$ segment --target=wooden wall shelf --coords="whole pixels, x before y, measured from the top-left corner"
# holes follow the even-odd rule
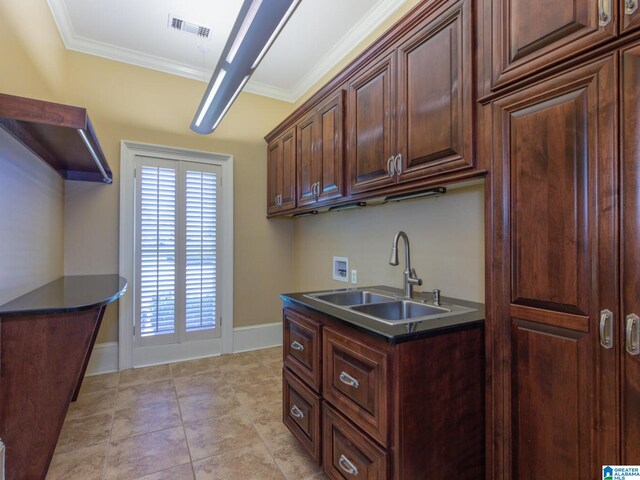
[[[0,94],[0,126],[55,170],[65,179],[97,182],[112,183],[112,174],[86,111],[84,108],[59,104],[4,94]]]

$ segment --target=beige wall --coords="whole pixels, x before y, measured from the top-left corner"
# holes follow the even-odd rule
[[[301,217],[295,220],[294,241],[295,289],[301,291],[329,288],[344,288],[352,285],[332,280],[332,256],[348,257],[351,269],[358,270],[358,286],[384,285],[401,288],[404,265],[404,245],[400,245],[399,256],[400,264],[394,267],[389,265],[392,239],[400,229],[409,235],[411,247],[411,263],[424,283],[423,287],[416,287],[416,291],[429,291],[439,287],[445,296],[484,302],[483,205],[483,184],[457,189],[449,189],[448,193],[436,198],[432,197],[338,212],[329,212],[310,217]]]
[[[263,136],[293,109],[292,104],[245,93],[241,94],[214,135],[200,136],[190,131],[189,124],[206,87],[204,83],[64,50],[46,3],[38,0],[0,3],[0,52],[4,61],[13,68],[0,71],[0,92],[72,104],[87,108],[114,176],[114,184],[109,186],[82,182],[64,182],[64,216],[55,217],[64,231],[64,273],[69,275],[91,273],[114,273],[118,271],[118,229],[120,140],[127,140],[233,154],[235,171],[234,246],[234,326],[246,326],[279,321],[281,317],[278,293],[294,288],[292,254],[293,226],[290,221],[267,221],[265,217],[266,177],[266,147]],[[107,311],[97,342],[117,341],[117,308],[113,304]],[[38,31],[33,38],[20,34],[19,23],[33,12],[33,28]],[[242,294],[248,290],[252,292],[252,302],[247,302]],[[62,247],[55,257],[62,263]]]

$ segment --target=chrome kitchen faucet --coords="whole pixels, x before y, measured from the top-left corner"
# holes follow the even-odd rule
[[[405,245],[405,249],[406,267],[403,273],[403,297],[411,298],[413,294],[413,286],[418,284],[420,287],[423,283],[422,279],[418,278],[415,269],[411,268],[410,259],[410,246],[407,234],[403,231],[399,231],[395,236],[393,240],[391,255],[389,263],[393,266],[397,266],[399,264],[398,257],[398,242],[400,238],[403,238]]]

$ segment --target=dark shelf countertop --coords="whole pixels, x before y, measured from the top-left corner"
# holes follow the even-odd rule
[[[372,334],[390,343],[395,344],[435,335],[450,331],[476,327],[483,325],[485,317],[485,304],[447,297],[442,297],[442,302],[472,308],[476,311],[459,315],[428,320],[406,324],[390,325],[376,321],[352,311],[327,304],[305,296],[310,294],[321,293],[320,291],[281,294],[281,298],[286,306],[290,304],[326,314],[343,323],[364,332]],[[385,286],[370,286],[362,288],[383,291],[397,295],[401,295],[403,290]],[[414,297],[432,301],[432,293],[414,293]],[[335,292],[345,291],[351,289],[336,289]]]
[[[118,299],[125,291],[127,287],[127,280],[115,274],[64,276],[30,292],[14,299],[0,306],[0,317],[42,315],[64,313],[88,310],[101,307]]]

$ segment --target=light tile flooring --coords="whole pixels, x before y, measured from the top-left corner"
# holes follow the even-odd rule
[[[282,399],[281,384],[282,348],[272,348],[252,352],[132,370],[85,378],[78,401],[71,405],[47,476],[49,480],[110,480],[119,479],[172,480],[316,480],[326,478],[281,422]]]

